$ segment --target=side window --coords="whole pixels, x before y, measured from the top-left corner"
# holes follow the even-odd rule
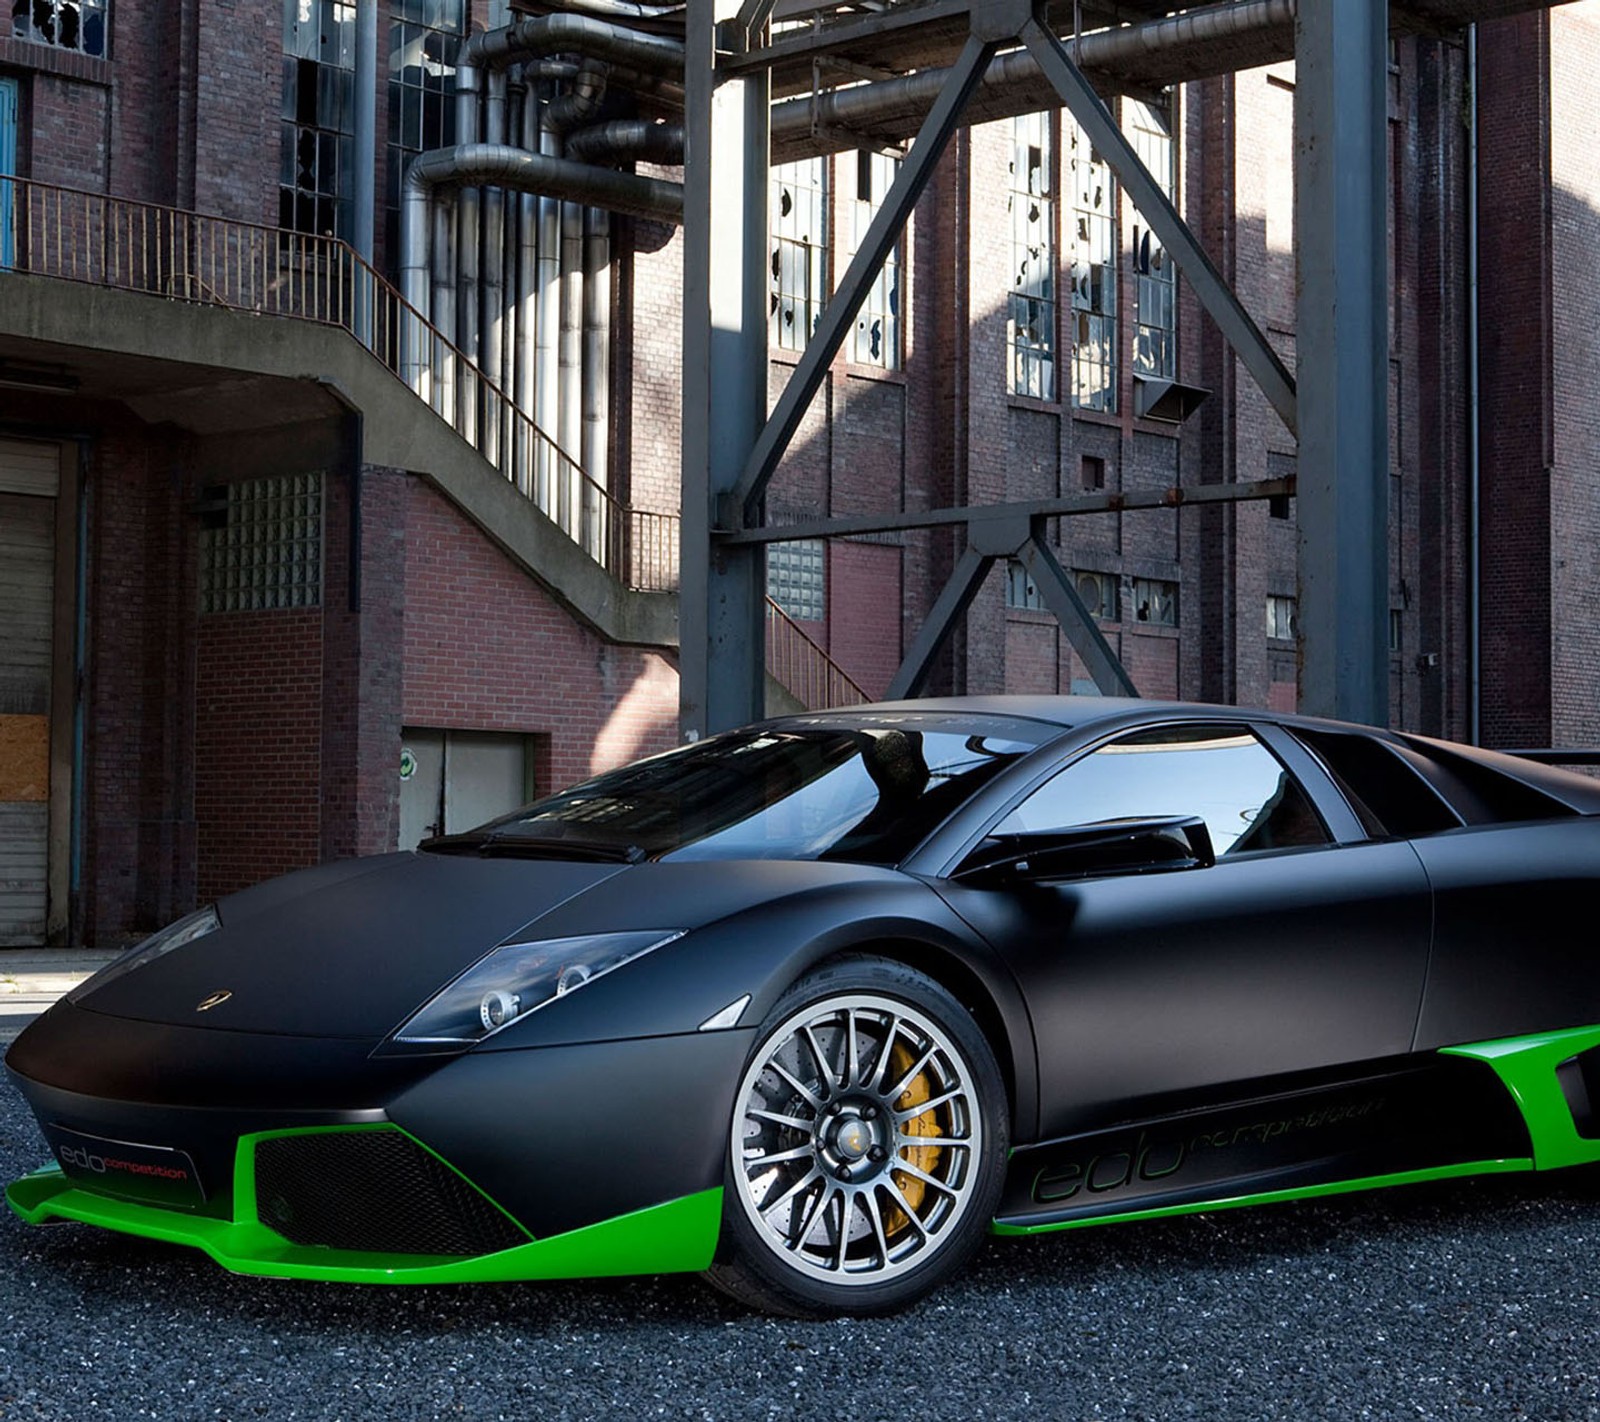
[[[1268,748],[1246,727],[1188,725],[1141,732],[1112,742],[1071,765],[1040,787],[995,828],[997,833],[1038,831],[1115,819],[1189,815],[1205,818],[1217,856],[1327,843],[1331,837],[1301,788]]]

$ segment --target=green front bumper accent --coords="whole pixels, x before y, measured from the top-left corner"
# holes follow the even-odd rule
[[[1560,1062],[1600,1045],[1600,1027],[1585,1027],[1447,1048],[1441,1052],[1485,1061],[1495,1071],[1515,1101],[1524,1118],[1532,1143],[1536,1170],[1600,1162],[1600,1141],[1580,1136],[1555,1071]]]
[[[528,1281],[700,1271],[711,1264],[722,1220],[722,1189],[714,1188],[565,1233],[473,1257],[381,1254],[294,1244],[257,1219],[254,1168],[255,1142],[284,1132],[242,1137],[238,1145],[232,1220],[193,1215],[183,1210],[126,1201],[79,1188],[53,1164],[14,1182],[6,1190],[7,1203],[26,1222],[73,1221],[203,1250],[225,1268],[241,1274],[354,1283],[447,1283]]]

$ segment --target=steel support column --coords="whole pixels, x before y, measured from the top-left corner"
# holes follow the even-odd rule
[[[927,681],[936,655],[953,629],[965,614],[995,560],[969,545],[924,621],[886,693],[886,700],[896,700],[918,696]]]
[[[1292,434],[1297,428],[1295,383],[1265,337],[1137,154],[1060,41],[1034,18],[1023,28],[1022,37],[1033,57],[1100,154],[1104,157],[1146,222],[1176,262],[1201,303],[1245,365]],[[1322,0],[1314,0],[1308,8],[1319,8]]]
[[[1016,557],[1021,561],[1102,694],[1137,697],[1137,690],[1047,543],[1044,517],[1008,510],[985,514],[975,510],[967,528],[967,547],[927,617],[888,690],[888,700],[917,696],[930,676],[937,653],[966,612],[994,564],[1000,559]]]
[[[1387,83],[1387,11],[1385,0],[1319,0],[1300,6],[1296,25],[1295,162],[1298,269],[1297,344],[1301,386],[1301,439],[1298,459],[1299,599],[1302,710],[1378,725],[1388,724],[1388,349],[1386,269]]]
[[[741,0],[689,0],[686,18],[686,120],[684,173],[683,422],[680,620],[680,729],[687,738],[745,723],[761,713],[764,700],[764,548],[712,546],[714,510],[740,479],[762,426],[766,409],[767,335],[767,221],[769,80],[764,72],[714,83],[717,24],[738,15]]]
[[[1139,694],[1126,670],[1100,630],[1067,574],[1048,546],[1044,536],[1043,520],[1037,520],[1028,541],[1018,552],[1019,559],[1036,586],[1045,605],[1056,617],[1069,643],[1082,661],[1101,694],[1135,697]]]

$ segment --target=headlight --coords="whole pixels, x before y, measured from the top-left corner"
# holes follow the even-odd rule
[[[682,936],[684,930],[653,930],[535,941],[501,945],[443,989],[394,1033],[379,1053],[464,1048],[486,1039],[529,1013]]]
[[[214,906],[207,906],[175,922],[129,950],[68,992],[65,1000],[73,1002],[138,968],[145,966],[176,949],[191,943],[221,927],[221,921]]]

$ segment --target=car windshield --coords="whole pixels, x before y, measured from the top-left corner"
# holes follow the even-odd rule
[[[561,852],[574,857],[692,860],[737,859],[829,859],[881,864],[897,864],[950,813],[1010,762],[1060,732],[1060,728],[1009,719],[898,716],[875,719],[798,718],[720,735],[599,776],[454,839],[451,847]]]

